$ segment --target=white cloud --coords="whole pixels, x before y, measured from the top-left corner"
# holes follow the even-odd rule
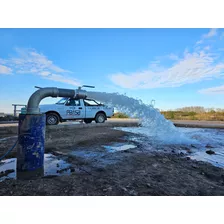
[[[178,60],[175,64],[165,68],[161,65],[157,65],[157,70],[150,68],[146,70],[139,72],[135,72],[128,74],[121,73],[113,74],[109,76],[112,82],[117,85],[121,87],[130,89],[135,88],[144,89],[149,88],[172,87],[176,87],[184,85],[184,84],[193,83],[206,79],[217,77],[221,77],[224,70],[224,62],[217,62],[216,55],[209,52],[200,51],[194,50],[191,54],[186,49],[183,54],[183,57]]]
[[[206,94],[224,94],[224,85],[221,86],[213,87],[212,88],[202,89],[198,91],[199,93]]]
[[[147,69],[143,71],[130,73],[128,74],[123,73],[119,73],[113,74],[109,76],[110,80],[119,87],[133,89],[159,88],[166,87],[177,87],[186,84],[198,82],[202,80],[206,80],[223,76],[224,66],[224,60],[217,61],[222,55],[218,50],[214,53],[209,45],[203,47],[199,44],[205,43],[207,39],[211,38],[217,35],[217,29],[212,29],[206,34],[202,35],[201,39],[196,44],[194,48],[191,52],[186,48],[181,56],[183,57],[172,54],[168,55],[168,58],[176,62],[172,65],[164,67],[161,63],[157,63],[153,66],[151,66]],[[149,64],[153,64],[152,62]]]
[[[43,76],[47,76],[51,74],[51,73],[47,71],[40,72],[40,75]]]
[[[0,65],[0,74],[11,74],[12,73],[12,69],[3,65]]]
[[[70,72],[57,66],[50,60],[44,55],[36,52],[34,49],[26,49],[16,48],[16,51],[18,56],[16,57],[11,58],[7,61],[12,64],[15,69],[19,70],[19,73],[25,73],[23,74],[30,73],[38,73],[42,72],[46,70],[46,71],[62,73]]]
[[[204,38],[207,39],[205,38],[210,38],[217,35],[217,30],[219,29],[213,28],[211,29],[210,30],[207,34],[206,34],[203,35],[203,39]]]
[[[168,56],[171,60],[177,61],[175,60],[179,60],[179,57],[176,55],[172,53]]]
[[[223,31],[220,35],[220,38],[219,38],[221,41],[224,37],[224,32]]]
[[[56,74],[52,74],[47,76],[44,78],[51,80],[60,82],[73,85],[76,86],[81,85],[77,80],[69,78],[67,78],[61,75]]]
[[[206,46],[205,48],[204,46],[204,50],[210,50],[210,46]]]
[[[0,64],[5,64],[6,62],[6,61],[0,58]]]
[[[204,43],[205,39],[208,39],[217,35],[218,34],[217,30],[219,29],[213,28],[211,29],[210,30],[207,34],[202,35],[201,39],[195,43],[197,44],[195,45],[199,45],[203,43]]]
[[[200,40],[196,42],[196,45],[202,44],[203,42],[203,40]]]
[[[79,81],[71,77],[69,77],[65,74],[71,73],[71,72],[60,67],[56,65],[44,55],[40,53],[39,53],[34,49],[30,49],[16,48],[16,53],[17,55],[8,59],[0,59],[0,61],[7,65],[11,72],[13,71],[14,73],[21,74],[31,74],[38,75],[43,78],[59,82],[70,84],[76,86],[80,85]]]

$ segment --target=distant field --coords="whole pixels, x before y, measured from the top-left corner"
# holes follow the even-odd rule
[[[210,121],[224,121],[224,112],[217,112],[213,111],[209,112],[202,112],[198,113],[194,112],[173,111],[164,111],[160,113],[164,115],[166,119],[173,120],[193,120]],[[114,118],[128,118],[128,116],[122,113],[115,113],[113,117]]]
[[[193,112],[173,111],[165,111],[161,112],[165,117],[166,119],[175,120],[196,120],[213,121],[224,121],[224,112],[214,112],[216,111],[208,112],[203,112],[199,113]]]

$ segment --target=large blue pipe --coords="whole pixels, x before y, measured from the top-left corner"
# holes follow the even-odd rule
[[[17,171],[33,171],[43,167],[44,163],[45,135],[46,119],[46,115],[44,114],[34,115],[24,114],[20,114],[19,117],[18,139],[17,154]]]
[[[36,171],[39,169],[43,168],[44,164],[44,151],[46,119],[46,114],[40,114],[39,105],[40,101],[44,98],[49,97],[73,97],[86,98],[86,91],[82,91],[80,88],[77,90],[61,89],[53,87],[47,88],[41,88],[32,94],[28,101],[26,114],[20,114],[19,117],[18,135],[17,158],[17,172],[24,171]]]

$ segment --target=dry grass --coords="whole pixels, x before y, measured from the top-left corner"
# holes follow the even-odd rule
[[[173,111],[163,111],[165,112],[161,112],[165,117],[166,119],[181,120],[197,120],[214,121],[224,121],[224,112],[203,112],[199,113],[193,112]]]

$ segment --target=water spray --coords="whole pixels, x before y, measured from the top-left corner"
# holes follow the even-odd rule
[[[187,144],[190,142],[188,138],[175,127],[173,123],[165,118],[152,104],[150,105],[145,104],[140,100],[117,93],[98,92],[88,91],[88,96],[108,105],[112,105],[116,108],[121,112],[128,115],[129,117],[134,118],[138,117],[140,121],[140,125],[144,128],[144,134],[160,141],[163,143],[174,144]],[[152,102],[156,102],[153,99]]]

